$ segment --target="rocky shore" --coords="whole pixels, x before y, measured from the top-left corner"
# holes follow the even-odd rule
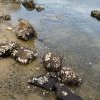
[[[1,100],[4,100],[8,98],[8,100],[34,100],[32,99],[39,100],[84,100],[84,94],[82,94],[82,91],[76,92],[79,88],[84,88],[84,83],[86,83],[82,80],[86,80],[88,79],[82,79],[84,78],[80,76],[85,76],[86,73],[82,73],[77,71],[78,65],[81,61],[80,53],[78,50],[78,58],[80,62],[77,65],[76,61],[74,64],[72,63],[69,64],[69,60],[68,57],[66,62],[64,60],[64,54],[62,57],[62,53],[54,52],[53,49],[57,50],[56,46],[51,48],[54,48],[52,49],[48,48],[48,43],[45,42],[45,37],[44,39],[40,38],[39,40],[38,36],[41,35],[38,33],[42,31],[36,31],[40,29],[41,27],[41,23],[39,23],[40,27],[37,28],[36,26],[31,23],[33,23],[30,16],[28,21],[26,18],[20,17],[17,21],[16,19],[17,24],[13,23],[12,25],[12,21],[14,18],[10,12],[7,11],[11,11],[9,9],[15,10],[18,7],[19,10],[22,6],[28,13],[30,12],[35,16],[33,12],[31,11],[34,11],[41,15],[44,15],[45,10],[47,13],[45,6],[41,4],[39,4],[35,1],[31,0],[1,0],[0,3],[1,7],[0,18],[0,62],[1,66],[0,71],[0,96]],[[100,20],[100,14],[99,10],[93,10],[90,15],[98,20]],[[36,42],[38,41],[47,45],[47,47],[43,46],[41,51],[40,53],[37,47],[36,49]],[[52,22],[60,21],[60,17],[56,16],[56,18],[51,18],[53,21]],[[48,23],[50,24],[46,27],[54,25],[54,23]],[[69,55],[71,60],[76,60],[71,56]],[[51,30],[51,34],[54,34],[53,33],[52,28]],[[92,65],[91,61],[88,65]],[[58,32],[55,26],[54,29]],[[48,19],[49,19],[49,14],[47,15]],[[58,37],[60,38],[61,33]],[[50,37],[48,37],[48,42]],[[53,44],[53,41],[50,43]],[[86,57],[89,54],[87,53]],[[38,17],[37,19],[34,20],[38,20]],[[87,64],[88,60],[85,65]],[[41,22],[44,20],[40,21]],[[45,29],[44,27],[43,30]],[[73,48],[75,47],[74,45]],[[64,65],[65,62],[66,64]],[[53,94],[53,99],[52,97]]]

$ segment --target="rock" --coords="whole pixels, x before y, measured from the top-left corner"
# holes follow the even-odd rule
[[[94,11],[91,11],[91,16],[99,20],[100,20],[100,11],[96,10],[92,10]]]
[[[6,21],[7,20],[11,20],[11,16],[10,15],[6,15],[2,14],[0,17],[0,22]]]
[[[36,9],[39,13],[40,12],[44,10],[44,7],[41,5],[37,6],[36,5]]]
[[[3,16],[5,20],[10,20],[11,19],[10,15],[5,15]]]
[[[80,86],[82,82],[82,79],[76,74],[72,68],[69,68],[63,67],[58,73],[61,79],[62,83],[64,83],[68,85],[69,86]]]
[[[34,5],[36,5],[33,0],[24,0],[22,3],[22,4],[26,9],[30,11],[34,10],[36,6]]]
[[[4,42],[0,43],[0,57],[6,57],[10,55],[14,48],[15,50],[16,46],[16,43],[14,42]]]
[[[51,90],[55,90],[55,85],[58,81],[57,77],[55,73],[54,74],[52,73],[48,73],[34,78],[33,79],[29,79],[28,83],[35,85],[42,88],[46,90],[53,91]]]
[[[68,89],[66,85],[59,83],[58,83],[55,85],[56,89],[57,100],[83,100],[81,97],[74,93],[70,90]]]
[[[22,19],[20,19],[19,22],[20,23],[16,26],[15,31],[16,36],[20,39],[23,40],[27,41],[31,39],[36,36],[35,31],[35,30],[31,24],[26,20]]]
[[[62,64],[62,60],[60,56],[56,54],[49,52],[50,53],[46,53],[43,57],[43,62],[45,66],[48,71],[59,71],[57,70],[61,69]]]
[[[13,49],[12,56],[17,62],[18,62],[22,64],[28,64],[33,61],[36,57],[34,52],[33,51],[33,50],[23,47],[19,47],[21,48],[18,48],[14,50]]]

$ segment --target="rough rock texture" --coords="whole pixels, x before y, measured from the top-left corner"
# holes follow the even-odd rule
[[[14,48],[15,50],[16,46],[16,43],[14,42],[4,42],[0,43],[0,57],[6,57],[10,55]]]
[[[57,70],[61,69],[62,63],[61,57],[59,55],[49,52],[50,53],[46,53],[43,57],[43,62],[45,66],[48,71],[59,71]]]
[[[23,47],[19,47],[21,48],[18,48],[14,50],[13,49],[12,55],[14,59],[20,63],[24,64],[28,64],[33,61],[36,57],[35,52],[34,54],[33,50]]]
[[[96,10],[92,10],[94,11],[91,11],[91,16],[99,20],[100,20],[100,11]]]
[[[30,11],[35,9],[36,6],[34,5],[36,5],[33,0],[24,0],[22,3],[22,4],[26,9]]]
[[[82,98],[74,93],[68,89],[66,85],[59,83],[58,83],[55,85],[56,89],[57,100],[84,100]]]
[[[42,88],[46,90],[51,90],[49,91],[54,90],[55,90],[55,85],[58,81],[57,77],[55,73],[48,73],[34,78],[33,79],[29,79],[28,83],[29,81],[29,83],[37,86]]]
[[[20,19],[19,22],[20,23],[16,26],[15,31],[16,36],[20,39],[23,40],[27,41],[31,39],[36,36],[35,31],[35,30],[31,24],[26,20],[22,19]]]
[[[68,85],[69,86],[80,86],[82,82],[82,79],[76,74],[72,68],[63,67],[60,71],[59,73],[58,71],[58,73],[61,78],[62,83],[64,83]]]
[[[11,18],[11,16],[10,15],[6,15],[2,14],[1,16],[0,14],[0,22],[7,21],[5,20],[10,20]]]

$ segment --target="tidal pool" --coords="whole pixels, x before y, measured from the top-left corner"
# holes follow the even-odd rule
[[[37,60],[26,66],[21,65],[17,63],[11,58],[4,59],[0,59],[0,66],[1,64],[0,71],[0,100],[33,100],[56,100],[54,93],[48,93],[48,92],[34,86],[30,87],[27,83],[28,79],[32,76],[41,74],[45,72],[44,66],[42,65],[41,58],[44,53],[48,51],[56,52],[57,53],[61,55],[63,59],[63,66],[68,67],[73,67],[78,74],[82,77],[83,81],[83,83],[81,87],[77,88],[72,88],[72,91],[73,90],[85,100],[100,100],[100,46],[100,21],[96,20],[96,19],[91,17],[90,14],[92,10],[96,9],[100,9],[100,0],[66,0],[36,0],[36,3],[44,6],[45,10],[41,12],[37,12],[36,10],[30,11],[29,11],[20,4],[13,3],[9,2],[11,0],[1,0],[0,7],[0,14],[5,13],[6,13],[10,14],[12,18],[11,21],[0,23],[0,41],[14,41],[35,50],[39,52],[39,57]],[[20,40],[18,40],[12,31],[6,30],[6,27],[16,25],[19,18],[23,18],[26,19],[33,25],[37,32],[37,39],[28,42],[24,42]]]

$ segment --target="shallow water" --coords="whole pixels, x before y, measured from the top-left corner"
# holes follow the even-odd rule
[[[73,67],[78,74],[83,78],[83,83],[81,87],[72,90],[74,90],[78,94],[84,98],[84,100],[99,100],[100,96],[100,33],[99,35],[100,29],[100,21],[98,21],[90,16],[90,11],[96,9],[100,9],[100,0],[80,0],[55,0],[57,1],[51,0],[36,0],[36,3],[44,5],[45,9],[45,10],[41,12],[37,12],[36,10],[30,11],[29,11],[21,5],[19,4],[2,4],[1,2],[1,13],[3,12],[8,13],[10,14],[12,18],[11,22],[8,22],[8,24],[3,23],[3,25],[0,30],[1,30],[0,37],[0,41],[6,40],[11,41],[16,41],[20,43],[21,44],[36,50],[39,52],[39,56],[41,56],[47,51],[49,51],[56,52],[62,56],[63,60],[63,66],[69,67]],[[33,97],[37,97],[33,99],[38,100],[56,100],[54,96],[53,95],[55,94],[46,94],[47,96],[43,96],[39,95],[44,91],[39,89],[35,87],[31,89],[26,88],[28,85],[26,84],[29,77],[33,75],[37,75],[41,70],[41,73],[45,72],[45,70],[41,63],[41,59],[39,59],[26,67],[16,63],[15,61],[10,58],[8,59],[0,60],[0,65],[7,70],[2,70],[2,68],[0,68],[0,72],[2,81],[0,81],[3,85],[0,86],[1,88],[0,93],[2,94],[0,97],[3,100],[5,100],[5,98],[11,98],[8,100],[32,100]],[[9,24],[9,23],[15,25],[16,25],[19,18],[23,18],[29,20],[29,21],[35,28],[37,32],[37,39],[31,41],[27,43],[21,41],[17,39],[16,38],[13,33],[9,32],[10,31],[5,31],[5,27],[10,25]],[[10,85],[7,84],[8,81]],[[7,96],[6,94],[7,91]]]

